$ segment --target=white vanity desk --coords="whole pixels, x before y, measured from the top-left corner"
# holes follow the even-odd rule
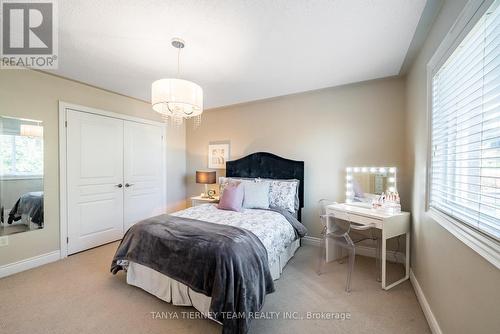
[[[410,215],[407,211],[394,214],[385,213],[385,212],[350,204],[332,204],[327,207],[327,214],[333,214],[338,218],[344,220],[349,220],[352,222],[360,224],[375,224],[376,228],[381,230],[382,234],[381,256],[382,266],[382,288],[387,290],[401,283],[409,278],[410,246]],[[386,286],[386,245],[387,239],[395,237],[404,234],[406,235],[405,277]],[[331,241],[327,238],[326,247],[326,262],[332,261],[334,258],[335,251]],[[331,230],[329,225],[328,230]]]

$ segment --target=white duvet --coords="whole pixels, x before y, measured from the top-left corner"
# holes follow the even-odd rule
[[[273,265],[278,260],[280,255],[295,239],[295,231],[291,224],[286,220],[284,216],[276,212],[256,209],[245,209],[241,212],[237,212],[225,210],[219,210],[214,204],[204,204],[173,213],[172,215],[204,221],[220,224],[229,225],[245,229],[250,231],[258,237],[266,249],[268,254],[269,266]]]

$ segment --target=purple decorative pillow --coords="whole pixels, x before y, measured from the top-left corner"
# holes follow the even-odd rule
[[[229,210],[238,212],[242,209],[244,194],[244,184],[228,184],[224,189],[224,191],[219,201],[218,208],[224,210]]]

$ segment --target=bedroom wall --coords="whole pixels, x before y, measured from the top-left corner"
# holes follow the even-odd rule
[[[303,221],[312,236],[318,236],[320,231],[317,202],[323,197],[341,201],[345,198],[345,167],[349,165],[396,165],[401,171],[400,190],[402,194],[403,205],[408,204],[407,169],[405,165],[405,135],[404,131],[405,117],[404,109],[405,87],[404,79],[398,78],[389,78],[298,94],[205,111],[200,128],[187,127],[187,196],[199,195],[203,190],[203,185],[196,184],[194,177],[196,170],[207,169],[207,152],[209,142],[229,140],[231,144],[231,159],[236,159],[256,151],[267,151],[291,159],[305,161],[305,207],[303,211]],[[223,176],[225,171],[219,170],[217,176]]]
[[[498,313],[500,271],[455,237],[425,213],[425,191],[427,148],[426,104],[427,100],[426,65],[462,10],[466,2],[465,0],[455,0],[445,1],[417,58],[411,67],[407,77],[407,102],[408,166],[413,167],[412,188],[412,236],[411,266],[443,334],[444,333],[495,333],[500,327],[500,320]]]
[[[45,229],[17,234],[9,236],[9,245],[5,247],[0,247],[0,266],[54,251],[59,250],[59,221],[58,116],[58,100],[148,119],[160,120],[152,110],[148,103],[76,82],[40,72],[28,70],[0,70],[0,115],[12,116],[40,120],[44,122],[44,135],[45,207]],[[185,189],[184,178],[186,165],[185,150],[185,127],[177,128],[169,128],[167,132],[167,205],[170,212],[185,207]]]

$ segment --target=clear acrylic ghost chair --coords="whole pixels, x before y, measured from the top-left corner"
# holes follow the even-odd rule
[[[326,261],[326,240],[328,239],[332,241],[335,246],[339,246],[346,250],[348,254],[348,271],[345,292],[351,292],[351,278],[354,267],[356,250],[355,244],[366,239],[372,239],[377,240],[377,254],[376,258],[377,272],[377,280],[379,280],[379,266],[380,243],[373,233],[372,233],[370,238],[366,237],[353,241],[349,234],[352,230],[359,231],[370,230],[368,229],[374,230],[375,225],[362,225],[351,222],[348,213],[346,219],[339,219],[333,214],[327,212],[327,206],[337,202],[325,199],[319,200],[320,210],[320,218],[323,226],[321,234],[319,260],[317,272],[320,276]]]

